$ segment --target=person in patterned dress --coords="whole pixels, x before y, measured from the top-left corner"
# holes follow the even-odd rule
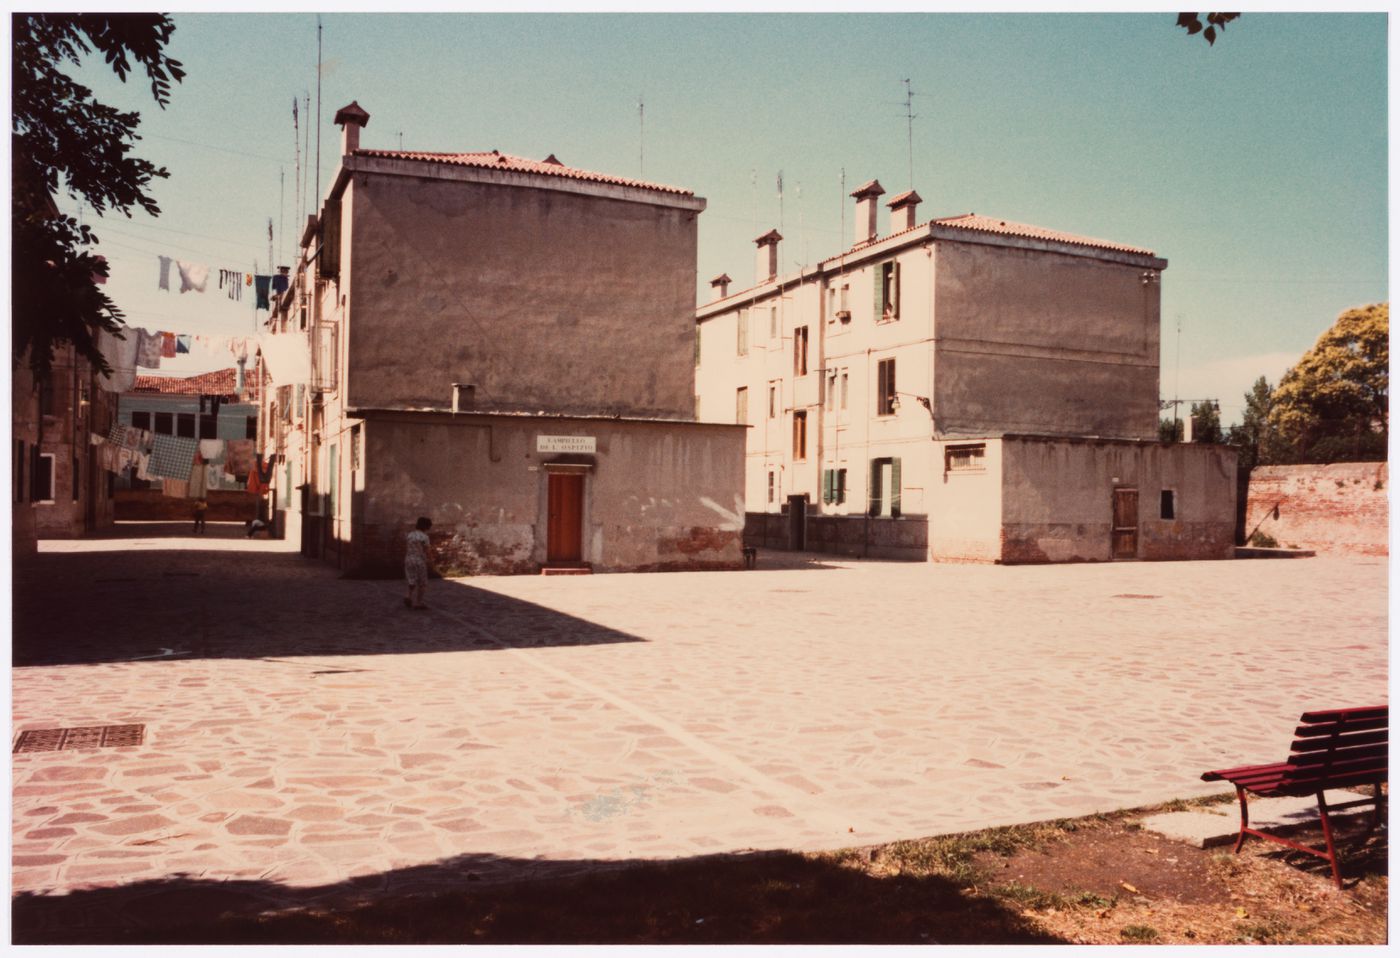
[[[428,557],[429,539],[426,531],[433,525],[429,517],[418,517],[416,524],[416,528],[407,535],[404,567],[407,584],[407,595],[404,600],[404,606],[419,609],[426,608],[423,602],[424,591],[428,578],[430,566]]]

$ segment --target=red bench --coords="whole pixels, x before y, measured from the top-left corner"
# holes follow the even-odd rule
[[[1287,762],[1205,771],[1200,778],[1206,781],[1228,781],[1236,787],[1241,813],[1241,828],[1234,850],[1237,854],[1249,834],[1327,859],[1339,889],[1342,885],[1328,812],[1364,805],[1374,805],[1371,830],[1380,824],[1382,806],[1381,783],[1388,781],[1388,706],[1307,712],[1301,716]],[[1326,847],[1325,852],[1249,826],[1247,791],[1263,797],[1316,795]],[[1329,806],[1324,796],[1325,790],[1372,785],[1375,796]]]

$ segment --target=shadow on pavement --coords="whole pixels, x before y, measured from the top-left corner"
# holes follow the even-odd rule
[[[428,612],[404,608],[402,584],[344,580],[332,566],[306,559],[275,542],[265,549],[202,547],[193,539],[165,548],[159,540],[139,540],[139,548],[43,552],[14,567],[13,660],[14,667],[139,661],[398,654],[639,642],[640,638],[537,605],[458,583],[431,582],[427,591]]]
[[[1013,909],[991,899],[966,895],[962,887],[943,877],[902,875],[876,877],[833,860],[780,852],[706,856],[666,863],[520,860],[487,855],[467,855],[320,887],[295,888],[264,880],[208,882],[184,876],[117,887],[78,890],[62,896],[22,894],[13,899],[12,934],[15,944],[432,944],[437,943],[554,944],[618,943],[637,944],[832,943],[907,944],[1058,943]]]

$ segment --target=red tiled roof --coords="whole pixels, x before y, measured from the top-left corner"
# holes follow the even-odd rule
[[[157,393],[169,395],[232,395],[236,393],[237,368],[231,367],[226,369],[185,377],[146,375],[137,375],[132,392],[143,393]],[[257,402],[257,387],[256,376],[245,375],[245,386],[248,402]]]
[[[934,220],[937,225],[1037,239],[1145,255],[1156,255],[1151,250],[1029,225],[1011,222],[973,213],[947,217]]]
[[[494,169],[559,177],[623,186],[689,196],[693,195],[693,191],[681,188],[572,168],[564,165],[551,154],[546,160],[540,161],[503,154],[495,150],[487,152],[443,153],[393,150],[358,149],[356,155]]]

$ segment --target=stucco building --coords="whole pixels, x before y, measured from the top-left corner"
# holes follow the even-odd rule
[[[344,129],[341,163],[317,216],[309,221],[287,291],[273,303],[257,372],[269,381],[262,409],[265,450],[279,456],[272,499],[286,535],[300,537],[304,550],[361,572],[399,568],[405,535],[419,515],[430,516],[437,562],[452,571],[504,573],[562,569],[624,570],[734,567],[741,563],[743,428],[695,422],[693,367],[696,220],[706,203],[687,190],[570,168],[551,156],[539,162],[494,152],[440,153],[359,148],[359,135],[369,116],[354,103],[335,116]]]
[[[1160,277],[1168,263],[1153,251],[974,214],[918,222],[919,195],[911,190],[888,201],[889,230],[878,231],[883,188],[875,180],[855,190],[854,241],[845,251],[794,273],[779,275],[779,233],[757,237],[756,285],[733,293],[727,274],[712,281],[716,298],[696,311],[698,418],[749,424],[745,477],[749,538],[754,544],[892,557],[1003,562],[1230,556],[1234,529],[1234,453],[1226,447],[1158,444]]]

